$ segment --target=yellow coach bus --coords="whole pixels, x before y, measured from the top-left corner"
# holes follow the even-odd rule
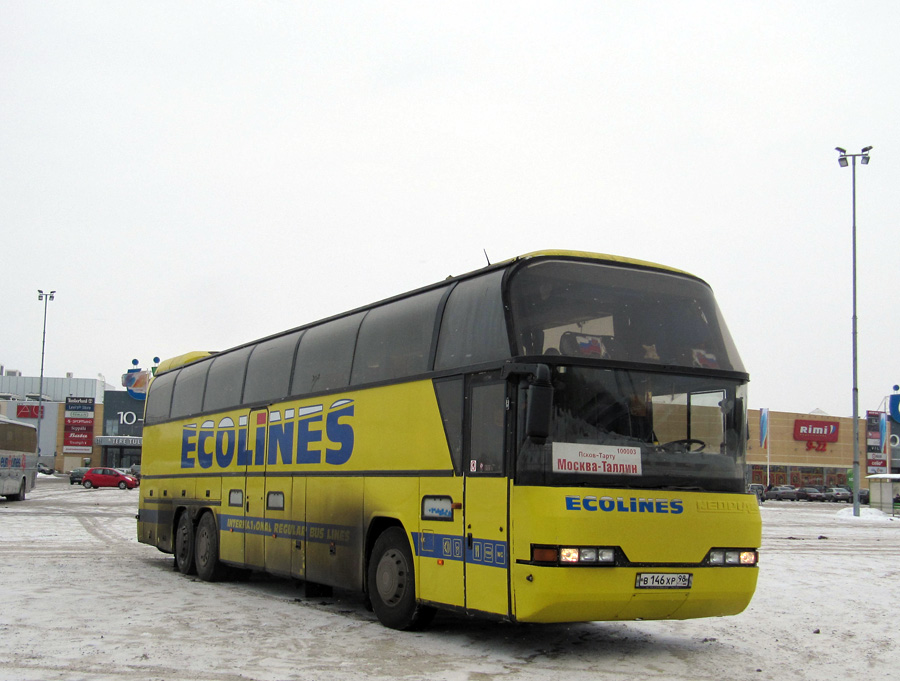
[[[311,588],[364,590],[380,622],[397,629],[421,628],[438,609],[530,622],[690,618],[740,613],[755,592],[761,526],[757,499],[745,493],[746,373],[708,284],[690,274],[646,262],[580,252],[551,251],[534,253],[223,352],[193,353],[161,363],[146,402],[138,539],[174,555],[178,569],[211,581],[248,568],[302,580]]]

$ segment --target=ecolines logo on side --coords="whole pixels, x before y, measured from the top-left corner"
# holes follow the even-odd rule
[[[354,428],[346,421],[354,416],[354,401],[341,398],[327,407],[323,404],[285,409],[283,413],[279,411],[253,413],[256,424],[248,424],[248,416],[240,416],[237,425],[231,417],[224,417],[217,423],[211,420],[203,422],[198,428],[196,424],[184,425],[182,433],[181,468],[211,468],[214,464],[223,469],[232,466],[259,466],[279,464],[319,464],[342,465],[351,457],[354,445]]]
[[[566,510],[573,511],[581,510],[626,513],[646,513],[669,514],[677,515],[683,513],[683,501],[679,499],[657,499],[631,498],[627,499],[621,498],[586,496],[582,497],[576,496],[565,496]]]

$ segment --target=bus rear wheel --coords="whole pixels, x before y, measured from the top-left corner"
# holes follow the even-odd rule
[[[424,627],[432,620],[435,613],[434,608],[420,605],[416,600],[415,578],[412,555],[405,532],[402,528],[394,526],[387,529],[377,539],[369,562],[367,578],[368,594],[374,611],[380,622],[390,628],[401,630],[412,630]]]
[[[195,574],[196,570],[194,557],[195,551],[195,535],[193,523],[188,512],[183,512],[179,517],[178,523],[175,535],[175,549],[174,554],[176,566],[181,573],[186,575]]]
[[[194,562],[198,576],[205,581],[218,581],[224,576],[224,566],[219,560],[219,540],[217,523],[212,512],[207,511],[202,515],[197,527],[194,545]]]
[[[10,494],[6,496],[9,501],[24,501],[26,497],[26,482],[24,478],[23,478],[20,485],[19,492],[15,494]]]

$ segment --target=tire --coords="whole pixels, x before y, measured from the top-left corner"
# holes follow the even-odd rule
[[[367,574],[368,595],[375,613],[381,623],[389,628],[401,630],[415,630],[426,626],[432,619],[435,613],[434,608],[420,605],[416,600],[415,576],[413,558],[405,531],[400,527],[395,526],[387,529],[376,540],[369,562]]]
[[[225,573],[225,568],[219,560],[219,540],[218,529],[215,518],[212,512],[206,511],[201,517],[196,530],[194,546],[194,562],[198,576],[205,581],[216,581],[221,580]]]
[[[119,489],[124,490],[128,489],[128,485],[123,481],[118,484]]]
[[[82,484],[85,489],[90,489],[94,486],[93,485],[88,479],[88,481],[84,481]]]
[[[183,574],[187,575],[196,574],[195,557],[195,535],[194,526],[189,514],[185,511],[180,515],[177,526],[174,538],[174,553],[176,568]]]
[[[24,477],[20,485],[19,492],[15,494],[5,495],[9,501],[24,501],[26,497],[26,482]]]

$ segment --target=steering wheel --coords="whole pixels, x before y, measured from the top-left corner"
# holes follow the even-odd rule
[[[702,452],[706,446],[706,442],[695,438],[684,438],[670,441],[661,445],[662,448],[669,448],[674,445],[685,445],[688,452],[697,453]],[[691,449],[691,445],[699,445],[698,449]]]

